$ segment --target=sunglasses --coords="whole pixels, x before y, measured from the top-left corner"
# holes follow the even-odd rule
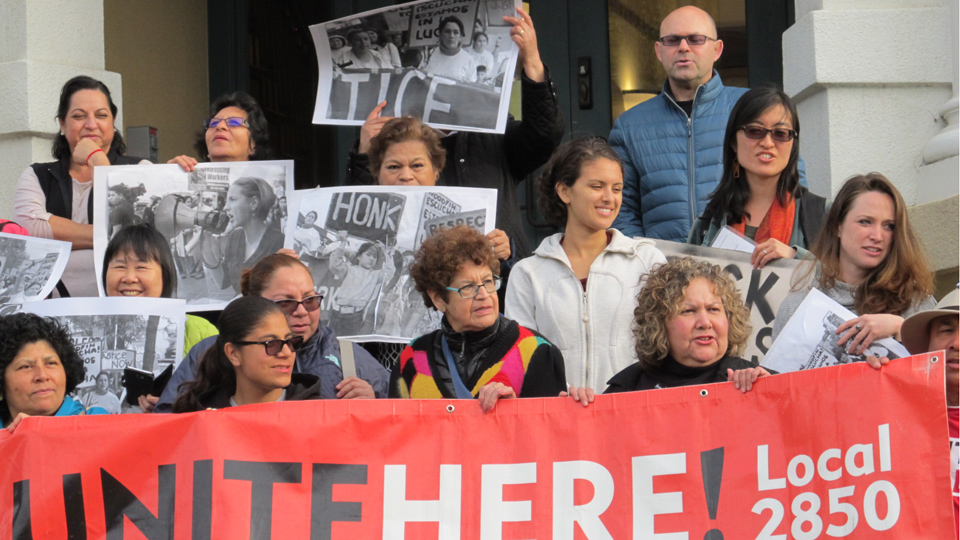
[[[689,35],[669,35],[660,37],[657,41],[664,46],[671,47],[676,47],[680,45],[681,41],[686,40],[689,45],[694,46],[699,46],[705,44],[707,40],[716,41],[718,40],[701,34],[693,34]]]
[[[263,345],[267,355],[276,356],[280,353],[284,345],[288,346],[292,352],[296,352],[302,348],[304,340],[303,336],[294,336],[286,340],[280,339],[276,339],[264,341],[237,341],[233,344],[240,345]]]
[[[291,299],[283,299],[274,301],[286,315],[292,315],[298,308],[301,303],[307,312],[312,312],[319,309],[323,296],[324,295],[317,295],[309,296],[300,301],[298,301]]]
[[[744,134],[747,138],[755,140],[763,140],[769,133],[774,141],[780,143],[788,142],[799,136],[795,130],[783,128],[768,129],[758,126],[749,125],[740,127]]]
[[[204,127],[207,129],[217,128],[221,122],[226,122],[226,126],[230,128],[246,127],[249,128],[249,125],[246,119],[239,117],[229,117],[224,119],[218,118],[211,118],[204,121]]]

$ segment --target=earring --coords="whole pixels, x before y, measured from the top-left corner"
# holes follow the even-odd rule
[[[740,176],[740,167],[739,162],[735,162],[734,166],[734,170],[733,177],[735,178],[739,178]]]

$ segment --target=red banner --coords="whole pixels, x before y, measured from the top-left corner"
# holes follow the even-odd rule
[[[14,434],[0,433],[0,536],[19,538],[136,538],[499,539],[503,538],[612,539],[955,538],[942,361],[929,354],[895,361],[879,371],[857,364],[764,378],[746,395],[725,384],[602,396],[586,409],[567,398],[501,401],[493,412],[483,415],[476,402],[448,400],[334,401],[295,402],[177,415],[52,418],[27,418]]]

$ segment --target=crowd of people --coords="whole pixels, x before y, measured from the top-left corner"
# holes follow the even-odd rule
[[[913,353],[944,349],[951,434],[956,438],[959,358],[957,290],[935,305],[932,277],[902,196],[890,180],[875,172],[852,176],[831,200],[807,189],[800,151],[800,118],[790,97],[772,85],[743,89],[724,86],[712,66],[724,49],[710,15],[689,5],[664,18],[654,50],[668,74],[661,94],[627,111],[616,121],[609,139],[581,136],[561,145],[564,124],[548,70],[540,59],[532,19],[520,8],[517,17],[505,17],[519,51],[523,120],[509,120],[505,134],[442,133],[413,117],[382,117],[385,101],[370,113],[349,156],[348,183],[356,185],[489,187],[498,190],[496,228],[486,236],[465,225],[440,230],[425,240],[403,269],[410,277],[401,295],[443,315],[440,328],[403,345],[397,364],[384,366],[362,346],[350,345],[355,369],[345,370],[338,333],[360,332],[362,306],[379,280],[391,280],[372,270],[384,247],[366,243],[355,253],[344,253],[345,245],[324,254],[312,211],[294,237],[305,256],[330,257],[331,267],[345,276],[329,321],[320,321],[321,296],[308,269],[269,224],[276,194],[262,179],[243,178],[230,185],[223,208],[233,224],[225,247],[241,265],[222,269],[221,282],[243,294],[220,313],[216,326],[201,317],[187,316],[183,360],[160,396],[141,396],[142,411],[180,412],[300,399],[433,398],[476,399],[485,413],[507,398],[568,396],[588,407],[596,393],[636,391],[729,381],[744,392],[775,372],[742,357],[750,333],[749,312],[733,280],[719,266],[688,257],[666,258],[651,238],[708,246],[727,227],[755,244],[750,263],[759,269],[778,259],[802,259],[774,322],[774,339],[813,287],[856,314],[837,328],[840,345],[857,355],[879,339],[897,338]],[[31,235],[74,243],[59,296],[95,296],[97,280],[108,297],[172,297],[178,275],[170,240],[147,223],[135,223],[126,193],[111,193],[111,235],[99,280],[93,275],[91,187],[94,167],[132,163],[113,124],[117,110],[105,85],[81,75],[64,85],[57,113],[61,129],[53,144],[54,162],[28,166],[16,186],[16,221]],[[24,416],[106,413],[114,404],[94,395],[84,403],[69,397],[84,377],[83,366],[63,326],[53,319],[15,313],[0,321],[0,420],[12,430]],[[268,125],[253,98],[238,91],[214,101],[196,146],[197,156],[181,155],[169,160],[189,172],[199,163],[269,159]],[[461,66],[490,63],[486,33],[474,32],[471,52],[460,45],[463,22],[452,16],[439,23],[440,46],[411,60],[460,80],[477,76]],[[342,36],[331,36],[331,48],[342,65],[379,66],[410,61],[396,45],[358,28]],[[531,252],[520,217],[517,186],[540,167],[536,204],[558,231]],[[102,396],[110,378],[96,374],[97,395]],[[868,359],[878,369],[888,358]]]

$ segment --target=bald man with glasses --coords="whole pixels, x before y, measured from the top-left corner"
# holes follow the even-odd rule
[[[708,13],[694,6],[684,6],[670,13],[661,24],[655,51],[667,74],[661,94],[628,110],[617,119],[608,140],[623,161],[624,183],[622,208],[613,226],[628,236],[640,236],[685,242],[691,226],[704,209],[711,193],[717,187],[722,171],[722,146],[725,128],[733,106],[746,89],[724,86],[713,66],[723,53],[723,42],[719,39],[715,22]],[[805,184],[801,160],[801,183]]]

